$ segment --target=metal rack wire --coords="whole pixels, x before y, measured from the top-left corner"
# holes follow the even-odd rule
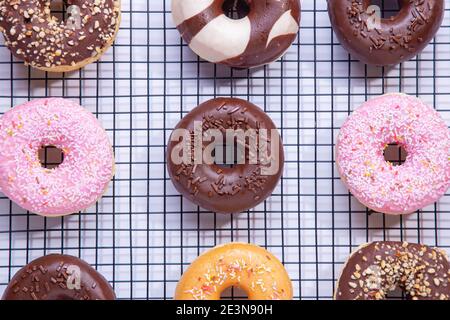
[[[33,259],[52,252],[62,252],[80,257],[92,264],[111,281],[120,299],[170,299],[183,271],[196,256],[214,245],[231,241],[251,242],[266,247],[281,259],[292,278],[297,299],[330,299],[342,264],[353,249],[363,242],[386,239],[422,242],[450,250],[450,195],[446,195],[436,204],[410,216],[394,217],[369,212],[354,199],[342,185],[334,164],[334,142],[340,126],[353,109],[369,98],[387,92],[400,91],[419,96],[437,109],[450,124],[450,0],[446,0],[446,19],[435,40],[418,58],[391,69],[367,67],[351,59],[338,43],[329,24],[325,0],[303,0],[301,35],[283,59],[266,67],[249,71],[232,70],[199,60],[181,40],[171,21],[169,0],[122,0],[123,21],[116,43],[98,63],[87,66],[84,70],[68,74],[49,74],[30,69],[13,59],[1,41],[0,50],[0,113],[29,99],[47,96],[61,96],[75,100],[97,115],[109,134],[116,154],[117,172],[108,191],[101,201],[84,213],[56,219],[46,219],[24,211],[2,195],[0,199],[0,293],[18,269]],[[183,115],[201,102],[213,97],[229,95],[248,99],[260,106],[272,117],[283,135],[287,160],[283,179],[269,200],[249,212],[231,216],[219,215],[203,211],[184,199],[175,191],[165,170],[164,153],[171,130]]]

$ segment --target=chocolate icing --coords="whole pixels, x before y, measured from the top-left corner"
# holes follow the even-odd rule
[[[37,68],[49,68],[64,66],[74,66],[83,61],[101,55],[106,46],[110,45],[114,38],[118,27],[120,16],[120,2],[116,0],[64,0],[67,6],[76,5],[80,8],[81,24],[79,29],[69,26],[63,21],[58,21],[50,12],[50,1],[32,0],[0,0],[0,29],[3,33],[6,41],[5,43],[14,56]]]
[[[401,9],[395,17],[381,20],[379,27],[369,30],[367,25],[370,15],[367,9],[371,4],[371,0],[328,0],[328,11],[334,31],[342,45],[352,56],[365,63],[383,66],[399,64],[412,58],[421,52],[436,34],[442,22],[444,15],[444,0],[398,0]]]
[[[386,242],[375,242],[362,246],[350,256],[343,270],[337,286],[335,300],[378,300],[385,299],[388,293],[398,287],[405,292],[407,298],[415,300],[450,300],[450,273],[448,259],[444,252],[436,248],[432,248],[425,245],[401,242],[384,241]]]
[[[245,51],[237,57],[226,60],[219,63],[238,68],[250,68],[260,66],[274,61],[283,55],[296,38],[296,34],[289,34],[276,37],[267,45],[269,34],[277,20],[286,12],[290,10],[293,17],[299,25],[300,21],[301,9],[299,0],[270,0],[266,1],[250,0],[246,0],[250,9],[248,15],[251,25],[251,30],[250,41]],[[211,21],[224,13],[224,4],[225,0],[216,0],[210,7],[193,17],[186,20],[177,27],[185,41],[189,44],[198,32]]]
[[[225,167],[214,164],[210,166],[206,164],[199,165],[185,164],[177,165],[172,162],[171,157],[172,151],[178,141],[169,141],[167,155],[167,163],[168,171],[176,189],[184,196],[201,207],[214,212],[223,213],[238,213],[253,208],[270,196],[280,179],[283,170],[284,160],[283,146],[280,138],[279,149],[279,167],[277,173],[273,175],[261,175],[262,163],[250,164],[247,160],[245,164],[238,164],[229,169]],[[230,98],[218,98],[206,102],[195,108],[179,122],[175,129],[183,128],[193,132],[194,121],[202,121],[204,130],[208,128],[215,128],[222,130],[229,128],[246,130],[250,128],[258,130],[263,128],[268,130],[277,129],[271,119],[258,107],[245,100]],[[269,140],[267,147],[270,151],[271,142]],[[268,135],[270,139],[270,130]]]
[[[72,256],[56,254],[52,254],[36,259],[17,272],[10,282],[3,295],[2,300],[116,300],[114,291],[106,279],[99,273],[84,261]],[[73,270],[74,266],[79,269],[79,278]],[[79,280],[79,288],[75,279],[77,276]]]

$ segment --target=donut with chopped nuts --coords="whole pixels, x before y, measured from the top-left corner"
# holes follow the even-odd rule
[[[444,251],[421,244],[389,241],[381,241],[362,245],[348,258],[338,282],[334,297],[337,300],[382,300],[387,298],[390,293],[399,287],[405,294],[407,299],[418,300],[450,300],[450,271],[448,257]]]
[[[11,280],[3,294],[2,300],[115,300],[116,297],[113,289],[107,280],[98,272],[87,263],[76,257],[58,254],[51,254],[39,258],[31,262],[18,271]]]
[[[445,10],[445,0],[399,0],[398,2],[401,8],[397,15],[389,18],[382,18],[380,8],[372,4],[372,0],[328,0],[328,10],[334,32],[342,45],[353,57],[367,64],[383,66],[394,65],[409,60],[421,52],[435,36],[443,21]]]
[[[269,197],[278,183],[282,174],[284,162],[284,156],[281,138],[275,125],[266,113],[255,105],[245,100],[233,98],[217,98],[205,102],[192,110],[177,125],[171,135],[167,152],[167,168],[172,181],[176,189],[184,196],[202,208],[219,213],[239,213],[255,207]]]
[[[173,20],[183,38],[194,52],[207,61],[226,65],[236,68],[251,68],[271,63],[281,57],[288,49],[294,41],[299,29],[301,9],[299,0],[268,0],[264,1],[254,0],[231,1],[219,0],[172,0],[172,12]],[[232,10],[238,11],[238,19],[230,18],[226,13]]]
[[[252,244],[234,242],[218,246],[207,251],[198,257],[185,272],[177,285],[174,300],[220,300],[222,292],[226,289],[232,287],[238,287],[247,293],[249,300],[292,300],[293,296],[292,282],[283,264],[272,254],[263,248]]]
[[[0,29],[3,33],[6,45],[15,57],[23,61],[28,65],[41,70],[51,72],[67,72],[79,69],[99,59],[102,55],[114,41],[120,25],[120,0],[65,0],[67,16],[64,22],[52,15],[50,7],[52,1],[30,0],[0,0]]]

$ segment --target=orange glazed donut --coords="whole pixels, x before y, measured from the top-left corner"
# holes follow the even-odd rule
[[[184,273],[177,286],[175,294],[175,300],[220,300],[222,291],[231,287],[238,287],[246,292],[249,300],[291,300],[293,296],[292,283],[286,270],[280,261],[273,255],[266,250],[258,246],[244,243],[231,243],[215,247],[199,256]]]

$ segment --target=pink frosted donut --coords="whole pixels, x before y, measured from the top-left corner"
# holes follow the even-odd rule
[[[449,163],[450,137],[448,128],[443,120],[437,112],[417,98],[403,94],[388,94],[366,102],[351,115],[345,123],[339,133],[336,150],[337,154],[336,158],[338,169],[343,181],[354,196],[363,204],[372,210],[389,214],[402,214],[411,213],[435,202],[446,192],[450,185],[450,167]],[[389,143],[396,143],[402,146],[408,154],[403,165],[395,166],[385,160],[384,151]]]
[[[71,101],[59,98],[51,98],[35,100],[15,107],[4,114],[0,120],[0,190],[13,201],[22,207],[32,212],[45,216],[62,216],[83,210],[93,204],[101,197],[113,175],[114,167],[114,155],[106,133],[93,114],[77,104]],[[42,166],[39,160],[38,153],[39,149],[46,146],[53,146],[61,149],[64,155],[64,160],[59,166],[53,169],[48,169]]]

